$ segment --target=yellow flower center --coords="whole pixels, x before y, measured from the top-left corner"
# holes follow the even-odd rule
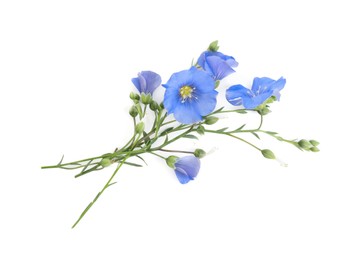
[[[179,93],[180,91],[180,93],[182,100],[186,100],[187,98],[191,98],[192,96],[193,88],[190,86],[186,85],[186,86],[181,87]]]

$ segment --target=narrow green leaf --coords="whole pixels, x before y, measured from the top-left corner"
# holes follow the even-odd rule
[[[215,131],[219,132],[223,132],[229,128],[227,127],[223,128],[222,128],[218,130]]]
[[[244,110],[238,110],[235,112],[242,114],[246,114],[248,112]]]
[[[60,161],[57,165],[61,165],[62,162],[64,158],[64,155],[63,155]]]
[[[161,132],[159,136],[164,136],[165,135],[172,130],[173,130],[174,127],[170,127]]]
[[[253,134],[256,138],[260,139],[259,135],[257,133],[253,132],[250,133]]]
[[[190,134],[183,136],[183,138],[194,139],[198,140],[198,137],[194,135]]]
[[[277,132],[269,131],[265,131],[267,134],[274,135],[279,134]]]
[[[243,124],[242,126],[238,128],[231,132],[237,133],[235,132],[240,132],[245,126],[247,124]]]
[[[135,156],[140,159],[147,165],[149,165],[147,163],[141,156],[137,155]]]

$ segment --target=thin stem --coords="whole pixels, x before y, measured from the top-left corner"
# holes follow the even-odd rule
[[[234,135],[230,133],[224,132],[219,132],[211,130],[205,130],[205,132],[213,133],[215,134],[219,134],[226,135],[239,140],[251,146],[260,151],[262,150],[253,144],[247,141],[246,140]]]
[[[194,154],[194,152],[190,151],[175,150],[160,149],[158,150],[160,151],[174,153],[181,153]]]
[[[172,120],[170,121],[169,121],[165,123],[162,124],[161,126],[162,126],[176,122],[178,122],[176,120]]]
[[[149,153],[161,158],[165,160],[168,159],[158,154],[151,151],[148,151]]]
[[[97,194],[93,200],[85,209],[77,220],[73,225],[72,228],[74,228],[81,220],[85,215],[98,199],[106,189],[110,186],[113,179],[119,170],[128,158],[130,157],[131,153],[132,152],[130,152],[118,166],[110,178],[99,193]]]

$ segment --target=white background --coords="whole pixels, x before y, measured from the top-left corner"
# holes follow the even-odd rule
[[[359,182],[357,161],[358,133],[357,123],[358,55],[358,15],[353,1],[158,1],[4,1],[0,1],[0,163],[0,259],[209,259],[335,259],[359,259]],[[276,161],[266,160],[256,151],[242,143],[222,137],[203,137],[199,143],[186,141],[188,147],[216,148],[216,152],[203,159],[200,174],[196,180],[186,185],[179,184],[173,173],[160,159],[147,156],[149,166],[141,168],[123,167],[116,178],[117,184],[107,190],[75,230],[70,228],[79,214],[106,182],[113,168],[78,179],[73,178],[75,172],[56,170],[40,170],[41,165],[56,164],[64,153],[67,161],[105,153],[124,143],[131,135],[131,120],[127,113],[130,103],[128,96],[133,87],[130,79],[142,70],[152,70],[161,74],[164,82],[176,71],[187,69],[192,59],[197,57],[212,40],[220,40],[221,51],[236,57],[239,63],[237,74],[229,77],[222,83],[220,98],[228,85],[239,83],[249,86],[254,76],[287,77],[287,83],[280,102],[272,106],[273,113],[265,118],[264,129],[277,131],[287,138],[315,138],[321,142],[321,153],[304,153],[286,144],[263,138],[262,142],[253,141],[262,147],[272,149],[289,167],[282,167]],[[257,117],[237,118],[238,123],[248,120],[255,126]]]

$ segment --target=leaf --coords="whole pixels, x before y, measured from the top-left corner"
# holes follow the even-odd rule
[[[159,136],[164,136],[165,135],[173,129],[175,127],[170,127],[161,132]]]
[[[248,112],[244,110],[238,110],[235,112],[242,114],[246,114]]]
[[[274,135],[279,134],[277,132],[267,131],[265,131],[266,133],[270,135]]]
[[[240,132],[245,126],[247,124],[243,124],[242,126],[238,128],[231,132],[237,133],[235,132]]]
[[[250,133],[253,134],[256,138],[260,139],[259,135],[257,133],[253,132]]]
[[[61,165],[62,162],[64,158],[64,155],[63,155],[60,161],[57,165]]]
[[[222,133],[220,132],[223,132],[229,128],[227,127],[223,128],[220,129],[215,131]]]
[[[134,163],[128,162],[124,162],[124,164],[136,167],[144,167],[142,165]]]
[[[194,139],[198,140],[198,137],[194,135],[190,134],[183,136],[183,138]]]
[[[137,155],[135,156],[140,159],[147,165],[148,165],[146,162],[141,156]]]

